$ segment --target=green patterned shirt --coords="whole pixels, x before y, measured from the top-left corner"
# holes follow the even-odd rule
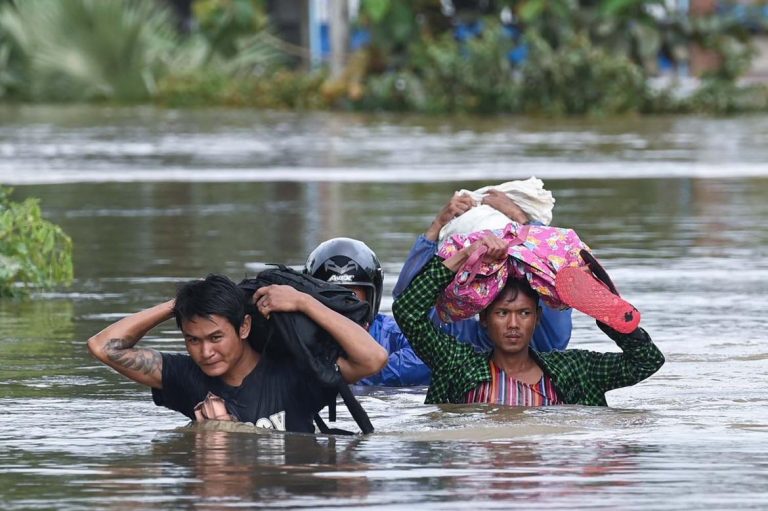
[[[436,256],[425,267],[393,305],[393,315],[417,354],[432,369],[432,380],[425,403],[464,403],[466,394],[483,382],[491,379],[488,355],[476,353],[472,347],[437,329],[430,320],[429,313],[439,294],[456,275],[443,265],[443,260]],[[610,390],[636,384],[656,372],[664,363],[664,356],[642,329],[627,335],[617,333],[611,336],[623,353],[605,353],[573,349],[558,352],[538,353],[531,349],[531,354],[545,373],[551,377],[561,401],[568,404],[599,405],[606,406],[605,393]]]

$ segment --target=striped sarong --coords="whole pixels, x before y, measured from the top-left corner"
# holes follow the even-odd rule
[[[490,366],[491,380],[480,383],[477,387],[466,394],[466,403],[482,403],[532,407],[562,404],[557,394],[551,379],[548,375],[544,374],[539,382],[532,384],[527,384],[509,376],[491,361],[489,361]]]

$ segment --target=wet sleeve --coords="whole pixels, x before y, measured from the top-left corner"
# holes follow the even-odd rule
[[[601,327],[606,333],[621,349],[623,353],[593,353],[589,363],[589,374],[591,379],[604,391],[630,386],[639,383],[659,370],[665,362],[665,357],[653,342],[645,330],[638,328],[630,334],[622,334],[612,329],[605,330]]]
[[[421,273],[417,276],[400,297],[396,299],[393,305],[393,312],[395,319],[418,356],[435,372],[438,368],[449,371],[456,370],[470,353],[474,354],[473,350],[465,344],[458,342],[456,338],[439,330],[432,322],[429,316],[430,311],[438,295],[448,284],[455,274],[443,265],[443,260],[435,255]]]
[[[437,243],[427,239],[422,233],[414,243],[401,270],[396,284],[393,290],[393,298],[398,298],[412,282],[414,278],[427,264],[437,252]]]

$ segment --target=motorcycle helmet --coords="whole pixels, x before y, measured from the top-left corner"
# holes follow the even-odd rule
[[[346,286],[359,286],[366,289],[366,299],[371,309],[368,323],[371,324],[379,309],[382,297],[383,279],[383,271],[379,260],[375,254],[363,241],[348,238],[341,237],[328,240],[317,246],[310,254],[306,262],[304,272],[314,277],[328,282]]]

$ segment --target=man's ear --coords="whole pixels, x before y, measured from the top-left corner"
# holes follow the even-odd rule
[[[487,328],[487,309],[485,309],[479,312],[479,322],[481,327],[486,328]]]
[[[542,315],[542,307],[540,304],[537,306],[536,313],[537,314],[536,321],[536,325],[538,325],[540,323]]]
[[[240,329],[239,333],[241,340],[247,340],[251,329],[252,323],[252,318],[250,314],[246,314],[243,319]]]

